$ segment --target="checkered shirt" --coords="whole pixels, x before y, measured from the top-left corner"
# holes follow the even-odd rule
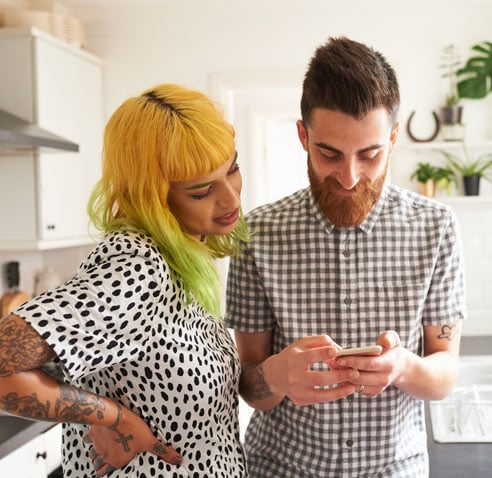
[[[231,261],[228,277],[228,327],[246,332],[273,331],[273,354],[302,337],[327,333],[343,348],[374,344],[380,333],[389,329],[397,331],[405,347],[417,354],[422,355],[422,326],[455,322],[465,317],[464,272],[461,244],[456,218],[449,207],[387,183],[380,198],[364,222],[356,228],[334,228],[319,209],[308,188],[274,203],[257,208],[248,215],[248,222],[255,233],[253,242],[245,246],[240,257]],[[254,411],[246,433],[246,446],[251,478],[330,477],[342,478],[379,477],[417,478],[429,476],[423,401],[414,399],[391,385],[379,397],[371,398],[355,395],[334,402],[297,407],[287,398],[271,411]]]

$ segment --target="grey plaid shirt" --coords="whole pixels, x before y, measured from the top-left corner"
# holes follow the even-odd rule
[[[450,209],[424,197],[391,185],[385,185],[381,197],[364,222],[356,228],[334,228],[318,208],[308,189],[302,190],[273,204],[261,206],[248,215],[248,222],[255,233],[253,242],[245,246],[240,257],[231,261],[228,279],[228,327],[247,332],[273,330],[273,354],[304,336],[327,334],[343,347],[373,345],[381,332],[392,329],[398,332],[405,348],[422,355],[422,326],[456,322],[465,317],[464,268],[457,222]],[[275,408],[265,412],[255,411],[245,434],[251,478],[324,477],[404,477],[413,478],[429,476],[423,402],[412,398],[391,385],[378,397],[371,399],[356,395],[335,402],[297,407],[287,398]]]

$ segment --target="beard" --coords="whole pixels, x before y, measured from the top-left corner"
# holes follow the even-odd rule
[[[321,181],[317,178],[313,170],[309,156],[308,157],[308,173],[311,191],[314,198],[322,211],[331,223],[336,227],[354,227],[360,225],[366,218],[374,205],[381,195],[388,169],[388,162],[382,174],[373,181],[366,179],[361,179],[354,188],[354,193],[349,196],[342,195],[338,192],[343,189],[336,179],[330,176],[326,177]]]

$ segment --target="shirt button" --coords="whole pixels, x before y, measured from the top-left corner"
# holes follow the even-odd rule
[[[350,305],[352,301],[351,300],[349,297],[347,297],[344,299],[344,303],[347,305]]]
[[[347,249],[343,251],[344,258],[345,257],[349,257],[350,255],[349,249],[348,251]]]
[[[350,402],[353,402],[355,397],[354,397],[353,393],[352,395],[347,396],[347,400]]]
[[[352,439],[348,439],[346,442],[347,447],[349,447],[349,448],[353,446],[354,445],[354,441]]]

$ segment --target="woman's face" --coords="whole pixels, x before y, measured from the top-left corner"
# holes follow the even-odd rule
[[[186,232],[199,238],[210,235],[225,235],[233,231],[237,225],[239,218],[240,196],[242,185],[242,180],[237,161],[237,152],[233,157],[212,173],[190,180],[171,183],[168,201],[171,211]]]

